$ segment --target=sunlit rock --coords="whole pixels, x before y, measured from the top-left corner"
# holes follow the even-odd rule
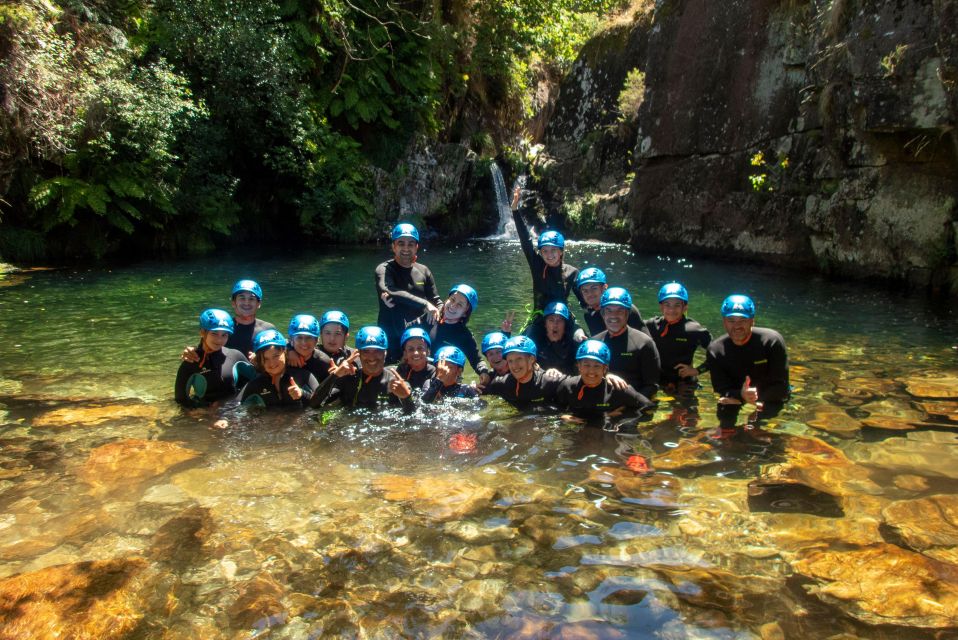
[[[700,440],[681,439],[676,447],[652,457],[652,467],[657,470],[667,471],[704,466],[721,459],[714,451],[712,446]]]
[[[896,487],[907,491],[918,492],[922,492],[928,490],[929,486],[927,479],[921,476],[908,474],[901,474],[894,477],[893,481]]]
[[[958,568],[890,544],[880,543],[868,547],[847,551],[813,551],[803,555],[791,565],[796,572],[812,580],[817,584],[807,588],[811,594],[826,602],[836,605],[849,615],[867,623],[936,628],[948,628],[958,625]]]
[[[958,399],[958,374],[948,373],[940,371],[935,371],[922,375],[914,375],[903,380],[908,393],[918,398],[949,399]]]
[[[430,518],[437,520],[449,520],[461,518],[488,506],[495,493],[493,489],[479,485],[456,475],[444,476],[414,477],[394,475],[384,475],[373,480],[373,488],[382,493],[384,498],[391,501],[409,502],[414,510]]]
[[[908,433],[906,437],[892,437],[877,443],[856,442],[849,445],[845,450],[849,458],[860,464],[882,468],[900,474],[911,474],[927,476],[941,476],[958,480],[958,433],[925,431]]]
[[[522,534],[530,538],[538,544],[545,547],[551,547],[559,537],[567,534],[575,524],[567,518],[563,518],[556,516],[540,514],[527,518],[521,525],[519,529]]]
[[[948,401],[931,401],[929,402],[918,403],[918,405],[923,411],[931,416],[939,417],[943,417],[949,420],[958,422],[958,402]]]
[[[144,503],[153,503],[163,505],[169,505],[182,503],[190,499],[189,495],[178,486],[171,484],[153,486],[145,492],[140,501]]]
[[[488,525],[471,521],[460,520],[445,523],[442,528],[443,532],[464,541],[471,543],[481,543],[512,539],[517,534],[514,528],[500,524]]]
[[[199,456],[200,452],[185,448],[174,442],[151,440],[128,439],[108,444],[94,449],[83,466],[78,472],[78,476],[97,490],[106,491],[125,489],[145,479],[159,475],[179,464]]]
[[[816,438],[804,438],[796,436],[788,436],[785,440],[787,461],[763,466],[758,478],[750,485],[753,489],[780,484],[801,484],[823,493],[835,496],[853,495],[861,493],[874,494],[881,494],[883,489],[871,479],[869,470],[853,462],[840,450]]]
[[[601,467],[591,471],[589,477],[589,483],[611,484],[620,497],[631,503],[658,509],[671,509],[680,508],[685,505],[679,498],[682,488],[682,482],[676,478],[660,474],[646,474],[640,475],[626,469],[615,467]]]
[[[270,576],[265,574],[256,577],[238,586],[238,594],[235,600],[229,607],[227,612],[234,627],[243,628],[262,628],[272,626],[285,620],[286,610],[281,600],[285,592],[284,588]]]
[[[859,431],[861,424],[858,420],[850,416],[842,409],[833,405],[825,405],[816,407],[814,417],[806,423],[813,428],[845,437],[849,437]]]
[[[764,529],[761,535],[773,546],[784,551],[799,551],[805,549],[827,549],[835,545],[847,545],[862,546],[882,542],[882,537],[879,531],[880,520],[876,518],[831,518],[799,513],[763,513]]]
[[[853,406],[859,405],[876,397],[884,397],[898,390],[896,383],[885,378],[871,377],[854,377],[840,380],[836,383],[835,393],[848,405]]]
[[[198,506],[194,506],[181,513],[164,524],[153,536],[149,553],[151,558],[161,561],[180,564],[195,562],[201,552],[203,546],[214,526],[209,509]]]
[[[138,595],[143,586],[140,579],[148,564],[144,559],[136,557],[98,562],[85,562],[51,567],[34,572],[19,575],[0,581],[0,638],[70,638],[78,640],[102,640],[125,638],[137,625],[144,614]]]
[[[646,565],[671,584],[679,598],[694,605],[718,609],[735,615],[737,619],[760,619],[771,604],[781,598],[781,592],[784,588],[784,580],[777,578],[752,574],[746,575],[738,575],[725,569],[714,567],[670,565],[654,565]]]
[[[233,460],[208,467],[197,467],[178,473],[172,478],[172,482],[190,496],[198,499],[242,496],[247,497],[282,496],[298,492],[304,488],[300,479],[289,470],[274,468],[265,469],[261,460],[244,460]]]
[[[153,422],[159,417],[159,411],[154,405],[125,403],[105,404],[88,403],[80,406],[61,408],[39,415],[32,420],[32,425],[39,428],[86,427],[97,426],[109,421],[137,422]]]
[[[955,549],[958,545],[958,495],[950,494],[940,494],[921,499],[896,501],[886,506],[882,513],[885,520],[900,535],[902,540],[908,547],[942,559],[955,557]],[[939,550],[944,552],[945,556],[934,554]]]
[[[498,605],[508,587],[507,581],[499,579],[483,579],[466,581],[457,595],[456,605],[459,610],[474,612],[491,612],[498,609]]]

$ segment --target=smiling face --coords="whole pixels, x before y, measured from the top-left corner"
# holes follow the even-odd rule
[[[627,325],[630,310],[624,307],[617,305],[609,305],[601,308],[601,314],[605,324],[610,334],[617,335],[623,331]]]
[[[403,237],[396,240],[392,243],[392,248],[396,263],[405,268],[410,268],[416,259],[419,243],[410,238]]]
[[[687,303],[677,298],[668,298],[660,303],[660,309],[662,316],[667,322],[672,323],[679,321],[683,317],[687,310]]]
[[[293,337],[291,343],[296,353],[305,359],[309,359],[313,354],[314,350],[317,346],[318,340],[310,335],[302,334]]]
[[[597,283],[585,283],[579,289],[579,291],[587,305],[593,309],[598,309],[600,304],[602,294],[607,287],[607,284]]]
[[[236,294],[232,299],[231,303],[238,320],[248,320],[254,318],[261,305],[260,301],[256,296],[251,293],[243,291]]]
[[[561,263],[563,254],[563,250],[553,246],[545,246],[540,249],[539,252],[546,264],[550,267],[558,267]]]
[[[211,353],[218,351],[224,347],[228,340],[230,334],[224,331],[211,331],[201,330],[200,333],[204,352]]]
[[[487,361],[497,375],[504,375],[509,373],[508,363],[503,356],[501,348],[491,348],[484,354]]]
[[[463,319],[468,313],[470,309],[469,303],[465,296],[458,292],[452,292],[443,305],[443,315],[444,319],[447,324],[453,324]]]
[[[510,372],[518,382],[527,382],[533,375],[536,358],[532,355],[515,352],[507,354],[506,359],[508,366]]]
[[[272,346],[257,352],[257,359],[260,361],[264,371],[269,375],[273,377],[279,376],[285,370],[286,364],[286,350],[276,346]]]
[[[561,315],[553,314],[545,317],[545,325],[547,338],[551,342],[559,342],[564,337],[566,325],[566,320]]]
[[[746,318],[735,316],[723,318],[724,327],[734,344],[741,346],[747,342],[751,335],[754,322],[754,318]]]
[[[577,361],[578,370],[584,384],[589,387],[594,387],[601,383],[604,377],[608,371],[608,367],[597,361],[592,359],[585,358]]]
[[[429,348],[423,339],[419,338],[411,338],[404,342],[402,360],[414,371],[423,371],[428,363]]]
[[[369,376],[376,376],[383,372],[386,354],[386,350],[366,348],[359,351],[359,358],[363,369],[362,374]]]
[[[320,330],[320,336],[322,343],[322,349],[328,354],[333,355],[338,353],[344,348],[348,335],[348,331],[341,324],[334,322],[329,322]]]

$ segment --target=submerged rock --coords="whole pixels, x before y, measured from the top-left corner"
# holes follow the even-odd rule
[[[805,554],[791,564],[795,572],[813,580],[816,584],[808,588],[809,592],[823,601],[834,604],[853,617],[870,624],[894,624],[905,626],[936,628],[949,628],[958,626],[958,568],[890,544],[883,543],[849,551],[815,551]]]
[[[612,484],[621,497],[631,503],[657,509],[674,509],[684,507],[685,503],[679,497],[682,491],[682,482],[676,478],[660,474],[647,474],[641,475],[625,469],[614,467],[601,467],[590,472],[589,481],[594,483],[607,484]]]
[[[941,476],[958,480],[958,434],[928,431],[908,433],[905,438],[897,437],[888,438],[879,443],[856,442],[851,444],[845,449],[849,458],[860,464],[878,467],[902,474],[913,474],[925,476]]]
[[[815,409],[815,413],[813,418],[807,422],[810,427],[845,437],[850,437],[859,431],[861,426],[860,421],[852,417],[842,409],[833,405],[823,405]]]
[[[77,640],[104,640],[125,638],[137,625],[145,613],[139,603],[138,592],[143,586],[138,579],[148,567],[145,559],[135,558],[79,563],[50,567],[35,572],[18,575],[0,581],[0,638],[71,638]]]
[[[919,398],[929,398],[958,399],[958,374],[951,374],[935,371],[927,374],[911,376],[903,380],[908,393]]]
[[[663,471],[672,471],[687,468],[699,467],[714,463],[721,458],[715,454],[712,446],[699,440],[681,439],[676,447],[652,457],[652,468]]]
[[[105,492],[127,488],[145,479],[156,476],[181,463],[193,459],[201,454],[197,451],[185,448],[174,442],[151,440],[127,439],[102,446],[91,451],[88,459],[78,473],[79,477],[97,490]]]
[[[84,427],[97,426],[109,421],[154,421],[158,419],[160,413],[154,405],[125,403],[103,404],[91,403],[83,406],[61,408],[41,414],[32,420],[32,426],[39,428],[57,428],[83,426]]]
[[[958,402],[944,401],[934,401],[930,402],[918,403],[918,406],[926,413],[933,416],[941,416],[953,421],[958,422]]]
[[[955,563],[958,559],[958,495],[936,495],[921,499],[896,501],[883,508],[882,514],[887,524],[893,527],[907,546],[943,561]]]
[[[442,521],[462,518],[488,506],[496,493],[493,489],[479,485],[456,475],[417,478],[397,475],[385,475],[374,479],[373,488],[383,493],[384,498],[391,501],[410,502],[413,509],[421,514],[433,519]]]
[[[269,575],[260,575],[240,585],[237,598],[229,608],[227,612],[234,626],[241,628],[265,628],[286,620],[286,609],[281,600],[285,592],[284,588]]]

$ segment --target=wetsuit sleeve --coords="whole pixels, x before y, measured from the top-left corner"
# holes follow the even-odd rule
[[[698,335],[697,344],[706,350],[706,359],[699,365],[695,367],[698,371],[700,375],[710,371],[710,363],[707,350],[709,345],[712,341],[711,333],[704,327],[701,327],[701,330]]]
[[[491,368],[479,354],[475,339],[470,332],[466,331],[462,341],[461,347],[472,367],[478,375],[488,374],[490,377],[494,374]]]
[[[426,299],[430,300],[436,307],[442,302],[442,298],[438,294],[438,289],[433,275],[427,267],[423,266],[424,274],[424,290]]]
[[[179,369],[178,369],[174,385],[174,396],[176,401],[182,404],[192,406],[193,402],[190,399],[187,385],[191,376],[199,372],[200,368],[198,363],[188,362],[181,362]]]
[[[768,378],[764,389],[759,388],[760,399],[765,402],[782,402],[789,398],[788,370],[787,355],[783,339],[777,338],[769,343],[768,362]]]
[[[319,407],[330,401],[338,379],[335,375],[329,375],[326,379],[319,383],[312,393],[309,399],[309,405],[312,407]]]
[[[713,390],[722,397],[734,398],[741,401],[741,383],[733,378],[725,368],[721,366],[717,351],[721,348],[714,343],[708,347],[707,354],[706,365],[710,371]]]
[[[507,388],[507,381],[510,376],[497,376],[487,385],[486,385],[483,391],[483,395],[493,395],[502,397]]]
[[[519,207],[512,210],[513,219],[522,250],[531,268],[532,269],[534,257],[536,254],[528,229],[525,223]]]
[[[651,327],[647,326],[645,321],[643,321],[641,314],[637,307],[633,303],[628,320],[628,325],[644,333],[652,338]]]
[[[247,383],[239,393],[239,401],[242,402],[251,396],[260,393],[263,389],[261,376],[258,376]]]
[[[641,376],[644,384],[640,387],[635,390],[647,398],[654,396],[658,389],[658,385],[661,374],[661,361],[656,346],[650,338],[643,348],[641,356]]]
[[[588,308],[587,304],[576,286],[576,282],[579,274],[579,269],[571,267],[566,276],[566,288],[571,291],[579,302],[580,307],[584,309]]]
[[[433,378],[428,380],[427,380],[423,387],[423,390],[421,398],[422,402],[428,404],[434,402],[439,392],[443,386],[439,380]]]
[[[649,398],[635,390],[630,386],[623,389],[614,389],[612,393],[611,402],[611,409],[623,407],[644,410],[656,406]]]
[[[423,299],[397,287],[394,276],[388,266],[388,262],[378,266],[376,270],[376,283],[378,296],[387,291],[399,303],[408,305],[425,311],[427,304],[431,304],[430,301]],[[433,290],[435,290],[435,284],[433,283]]]

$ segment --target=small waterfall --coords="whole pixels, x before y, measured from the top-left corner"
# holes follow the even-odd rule
[[[496,163],[492,161],[490,168],[496,199],[495,203],[499,216],[499,221],[496,235],[489,238],[495,240],[518,240],[512,216],[511,205],[511,192],[507,191],[501,170]],[[524,186],[524,175],[516,179],[516,186]]]

